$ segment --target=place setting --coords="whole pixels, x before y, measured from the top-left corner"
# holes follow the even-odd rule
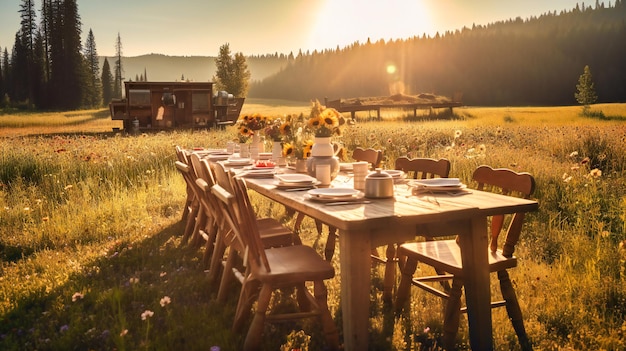
[[[358,190],[350,188],[318,188],[314,189],[308,190],[304,197],[307,200],[323,203],[327,205],[338,205],[358,203],[369,203],[370,201],[364,199],[364,193]]]
[[[423,179],[413,180],[408,183],[408,185],[411,189],[412,194],[415,195],[431,194],[458,195],[470,194],[472,192],[466,188],[468,187],[461,182],[459,178],[434,178],[430,179]]]
[[[292,174],[275,174],[274,176],[275,180],[274,184],[277,189],[287,191],[293,191],[308,190],[314,188],[321,183],[315,178],[305,174],[299,174],[296,173]]]
[[[239,176],[250,178],[273,178],[276,173],[276,165],[274,161],[268,160],[256,160],[252,165],[244,166],[242,171]]]

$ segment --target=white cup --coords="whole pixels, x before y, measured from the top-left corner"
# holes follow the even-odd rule
[[[228,153],[233,154],[235,150],[235,143],[232,141],[228,141],[226,145],[227,154]]]
[[[319,185],[330,185],[331,182],[330,165],[326,164],[319,164],[315,166],[315,170],[316,178],[321,184]]]
[[[369,163],[364,161],[353,162],[353,174],[354,176],[353,181],[354,185],[354,189],[363,190],[365,187],[365,178],[369,172]]]

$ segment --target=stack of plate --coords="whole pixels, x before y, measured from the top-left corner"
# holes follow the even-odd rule
[[[309,176],[305,174],[276,174],[274,177],[276,180],[275,184],[277,188],[282,190],[293,189],[301,189],[312,188],[320,182],[316,178]]]
[[[344,202],[357,201],[363,198],[364,194],[358,190],[350,188],[319,188],[309,190],[305,196],[305,198],[312,201],[323,202],[335,202],[339,201]]]
[[[230,156],[231,158],[231,154],[226,152],[227,151],[211,151],[212,152],[209,152],[207,157],[209,160],[210,161],[214,161],[212,162],[227,160]]]
[[[272,152],[260,152],[259,155],[258,159],[263,160],[268,160],[272,159]]]
[[[403,181],[405,177],[405,173],[403,171],[399,170],[384,170],[385,173],[389,174],[392,178],[395,184]]]
[[[248,178],[273,178],[275,174],[275,172],[274,168],[264,168],[262,169],[248,169],[239,174],[241,175],[240,176]]]
[[[253,160],[249,158],[231,157],[224,161],[224,165],[230,167],[239,167],[248,165],[252,164]]]
[[[413,187],[413,193],[426,192],[452,193],[461,191],[465,189],[466,185],[460,182],[459,178],[434,178],[432,179],[423,179],[415,180],[411,181],[409,185]]]

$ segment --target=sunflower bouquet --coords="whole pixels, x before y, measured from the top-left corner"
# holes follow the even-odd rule
[[[323,106],[316,100],[312,105],[310,115],[308,121],[307,126],[316,137],[330,137],[333,135],[341,135],[341,128],[346,122],[346,121],[342,114],[333,108],[326,108]]]
[[[298,116],[289,115],[279,128],[283,139],[283,156],[289,158],[294,157],[297,159],[305,159],[310,156],[313,143],[310,136],[304,116],[302,114]]]
[[[267,116],[263,116],[259,114],[254,114],[250,115],[241,116],[236,122],[235,127],[237,129],[238,133],[239,142],[246,142],[249,138],[257,133],[271,123],[271,120]]]

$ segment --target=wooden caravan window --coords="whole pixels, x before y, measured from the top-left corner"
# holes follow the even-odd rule
[[[151,106],[150,95],[150,90],[144,89],[130,89],[128,98],[130,106],[138,106],[147,107]]]
[[[207,92],[195,92],[193,93],[192,94],[192,111],[193,113],[202,112],[209,112],[210,108],[210,94]]]

